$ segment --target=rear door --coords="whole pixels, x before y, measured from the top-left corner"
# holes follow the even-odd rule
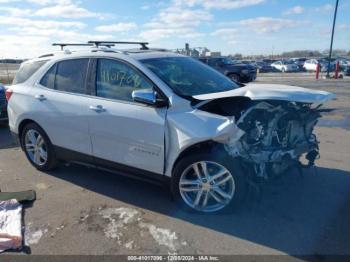
[[[58,152],[63,152],[69,150],[73,158],[83,155],[91,155],[92,153],[90,136],[88,130],[88,115],[90,112],[89,108],[92,98],[88,96],[89,92],[87,85],[87,74],[89,62],[89,58],[80,58],[78,59],[71,59],[58,62],[51,67],[37,84],[37,88],[32,89],[32,96],[35,101],[35,111],[34,113],[36,120],[44,129],[47,133],[53,145],[57,147]]]
[[[154,88],[153,83],[135,67],[121,60],[100,58],[96,61],[95,98],[94,102],[90,106],[91,109],[89,121],[90,126],[89,128],[92,142],[93,154],[97,162],[122,168],[126,168],[130,167],[149,171],[153,173],[163,174],[164,162],[164,137],[166,108],[158,108],[134,102],[131,95],[134,90],[141,89],[150,89]]]

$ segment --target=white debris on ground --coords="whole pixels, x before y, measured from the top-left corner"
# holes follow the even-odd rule
[[[28,223],[25,230],[25,244],[28,245],[38,244],[40,240],[43,236],[45,234],[48,232],[48,229],[34,229],[32,225],[32,223]]]
[[[169,251],[172,253],[176,253],[177,250],[181,244],[185,244],[186,246],[186,242],[182,242],[180,245],[180,243],[177,236],[175,232],[171,232],[169,229],[159,228],[152,224],[144,223],[140,222],[139,225],[142,228],[147,228],[149,232],[153,238],[158,244],[158,245],[162,245],[168,247]]]
[[[120,207],[122,208],[110,208],[104,209],[100,211],[100,216],[101,214],[103,218],[105,218],[109,220],[109,222],[107,226],[104,231],[106,237],[114,239],[117,239],[119,244],[121,244],[120,240],[123,235],[122,229],[128,224],[137,220],[134,217],[140,213],[136,210],[128,208]]]
[[[125,243],[124,247],[131,250],[132,249],[133,249],[134,244],[133,246],[134,241],[132,241],[134,240],[130,241],[126,243]]]
[[[148,222],[143,216],[142,212],[135,209],[124,207],[120,207],[118,208],[99,208],[98,214],[104,219],[107,219],[107,224],[104,226],[103,231],[106,237],[115,240],[121,246],[129,250],[132,250],[139,247],[142,247],[145,239],[149,238],[154,240],[158,246],[162,246],[166,248],[169,254],[176,254],[180,248],[187,246],[187,242],[183,240],[180,240],[177,234],[169,229],[157,227],[153,224]],[[136,239],[130,239],[135,236],[130,232],[137,232],[139,237]],[[81,222],[85,222],[84,218]]]

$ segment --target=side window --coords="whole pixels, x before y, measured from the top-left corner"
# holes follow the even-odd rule
[[[45,64],[48,60],[41,60],[43,61],[39,61],[30,63],[26,63],[22,64],[15,77],[13,81],[13,84],[19,84],[24,82],[32,76],[41,66]]]
[[[153,85],[140,73],[136,70],[128,65],[118,61],[109,59],[98,59],[97,67],[96,88],[96,95],[99,97],[121,100],[126,101],[133,101],[132,96],[132,91],[139,89],[152,89]]]
[[[49,69],[43,77],[40,82],[41,85],[51,89],[54,89],[54,84],[56,69],[56,64]]]
[[[57,63],[57,67],[56,72],[54,83],[54,89],[62,91],[70,92],[75,93],[86,94],[86,90],[85,81],[87,73],[88,63],[89,59],[75,59],[62,61]]]

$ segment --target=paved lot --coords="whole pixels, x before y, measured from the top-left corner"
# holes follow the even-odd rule
[[[0,187],[2,191],[36,190],[38,198],[34,205],[25,209],[25,230],[26,242],[30,247],[32,254],[150,254],[154,253],[207,254],[350,254],[350,135],[349,131],[350,101],[350,80],[314,80],[307,74],[267,74],[259,77],[257,82],[272,83],[284,83],[332,91],[339,96],[327,106],[337,109],[325,117],[316,131],[321,141],[321,159],[317,161],[317,168],[305,171],[303,177],[293,172],[267,186],[261,196],[256,196],[246,201],[246,207],[238,213],[222,215],[200,215],[190,214],[179,210],[169,197],[169,193],[160,187],[129,179],[105,172],[75,165],[63,166],[51,173],[42,173],[32,168],[19,148],[12,145],[8,130],[4,125],[0,129]]]

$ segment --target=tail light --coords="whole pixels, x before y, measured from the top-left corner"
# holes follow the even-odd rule
[[[12,96],[13,90],[11,89],[6,89],[5,94],[6,100],[9,101],[11,96]]]

